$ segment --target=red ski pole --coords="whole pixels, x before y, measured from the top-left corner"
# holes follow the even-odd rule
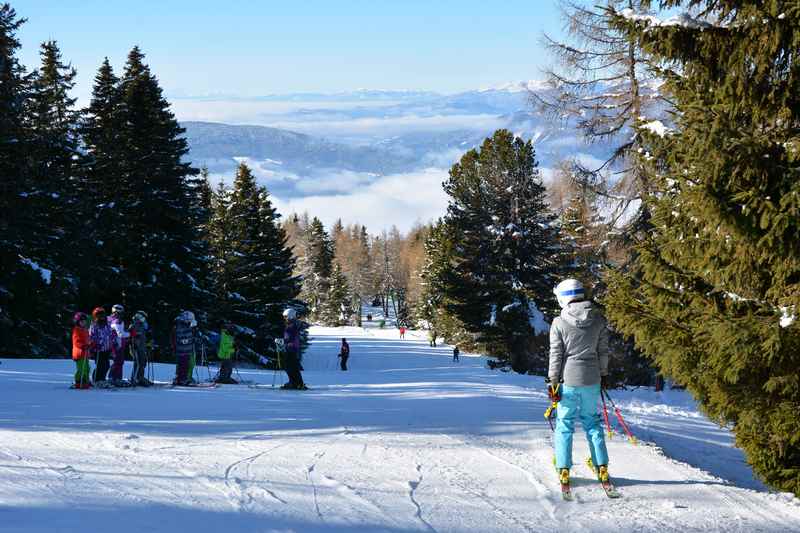
[[[632,434],[630,430],[625,422],[623,418],[620,410],[615,404],[611,398],[607,391],[604,391],[615,412],[617,419],[628,437],[630,442],[635,445],[637,444],[637,440]]]
[[[603,415],[605,423],[607,428],[609,439],[612,439],[613,433],[609,420],[607,407],[604,395],[606,389],[602,389],[601,397],[603,408]]]

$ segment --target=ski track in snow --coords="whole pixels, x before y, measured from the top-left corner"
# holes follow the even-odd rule
[[[415,517],[430,531],[436,532],[436,529],[431,526],[422,515],[422,509],[415,497],[415,493],[419,486],[423,482],[422,466],[418,463],[416,466],[416,470],[418,474],[418,478],[415,480],[408,481],[409,489],[409,498],[416,509]]]
[[[315,462],[308,466],[307,471],[307,477],[313,492],[313,497],[316,514],[320,521],[324,522],[324,517],[320,509],[319,503],[318,490],[317,488],[319,483],[315,481],[316,476],[315,472],[317,461],[324,456],[324,452],[315,455]]]
[[[245,378],[262,386],[191,390],[162,388],[103,391],[67,390],[73,369],[69,360],[4,360],[0,370],[0,494],[0,533],[87,532],[94,524],[114,522],[113,533],[161,531],[391,532],[536,532],[540,531],[771,532],[800,531],[800,501],[788,495],[769,493],[751,483],[727,436],[693,409],[691,400],[665,405],[649,393],[629,393],[634,433],[666,441],[633,446],[616,436],[608,441],[612,477],[624,497],[608,500],[583,460],[588,452],[582,431],[576,431],[573,476],[575,502],[562,502],[552,464],[552,436],[541,415],[547,403],[541,378],[488,371],[481,358],[462,353],[461,363],[452,363],[450,347],[428,348],[424,332],[407,332],[405,341],[398,339],[397,329],[312,328],[312,343],[303,361],[311,390],[301,393],[271,389],[272,372],[240,369]],[[351,371],[339,372],[335,363],[339,338],[351,340]],[[694,456],[690,465],[667,456],[669,449]],[[157,378],[166,379],[174,368],[155,364]],[[728,478],[722,467],[731,458],[737,471]]]

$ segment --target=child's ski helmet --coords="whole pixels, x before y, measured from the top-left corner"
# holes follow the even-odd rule
[[[124,307],[120,304],[114,304],[112,307],[112,313],[123,313],[124,311]]]
[[[192,327],[196,327],[197,324],[194,313],[190,311],[183,311],[177,318],[178,321],[188,324]]]
[[[82,312],[76,312],[73,316],[73,324],[75,325],[79,325],[83,323],[88,320],[88,316],[86,313]]]
[[[142,311],[138,311],[133,315],[132,320],[136,322],[142,322],[146,323],[147,319],[147,315],[146,312]]]
[[[294,320],[296,317],[296,312],[294,309],[288,308],[283,312],[283,317],[288,320]]]
[[[566,279],[558,284],[553,291],[557,299],[560,306],[564,309],[571,301],[582,300],[585,298],[585,291],[581,282],[575,279]]]
[[[105,318],[106,314],[106,312],[104,308],[100,307],[96,307],[92,312],[92,317],[96,320],[100,319],[101,318]]]

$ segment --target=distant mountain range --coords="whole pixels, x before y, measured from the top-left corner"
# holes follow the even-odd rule
[[[605,145],[585,145],[578,137],[573,125],[553,122],[536,110],[530,102],[530,91],[549,90],[539,82],[522,82],[450,95],[421,91],[359,91],[327,95],[314,93],[246,98],[212,96],[179,98],[176,103],[178,116],[213,120],[186,120],[182,122],[191,149],[190,158],[195,165],[207,165],[212,174],[226,177],[230,181],[238,161],[247,161],[260,179],[275,193],[290,197],[324,193],[327,186],[318,183],[330,183],[331,191],[339,190],[334,178],[339,174],[360,174],[362,182],[429,167],[448,168],[466,151],[478,145],[497,128],[507,128],[518,136],[534,141],[540,166],[549,168],[565,157],[601,158],[609,151]]]

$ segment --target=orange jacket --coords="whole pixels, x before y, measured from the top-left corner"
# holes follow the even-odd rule
[[[89,330],[76,325],[72,332],[72,359],[77,360],[87,358],[89,357],[89,348],[91,344],[89,334]]]

